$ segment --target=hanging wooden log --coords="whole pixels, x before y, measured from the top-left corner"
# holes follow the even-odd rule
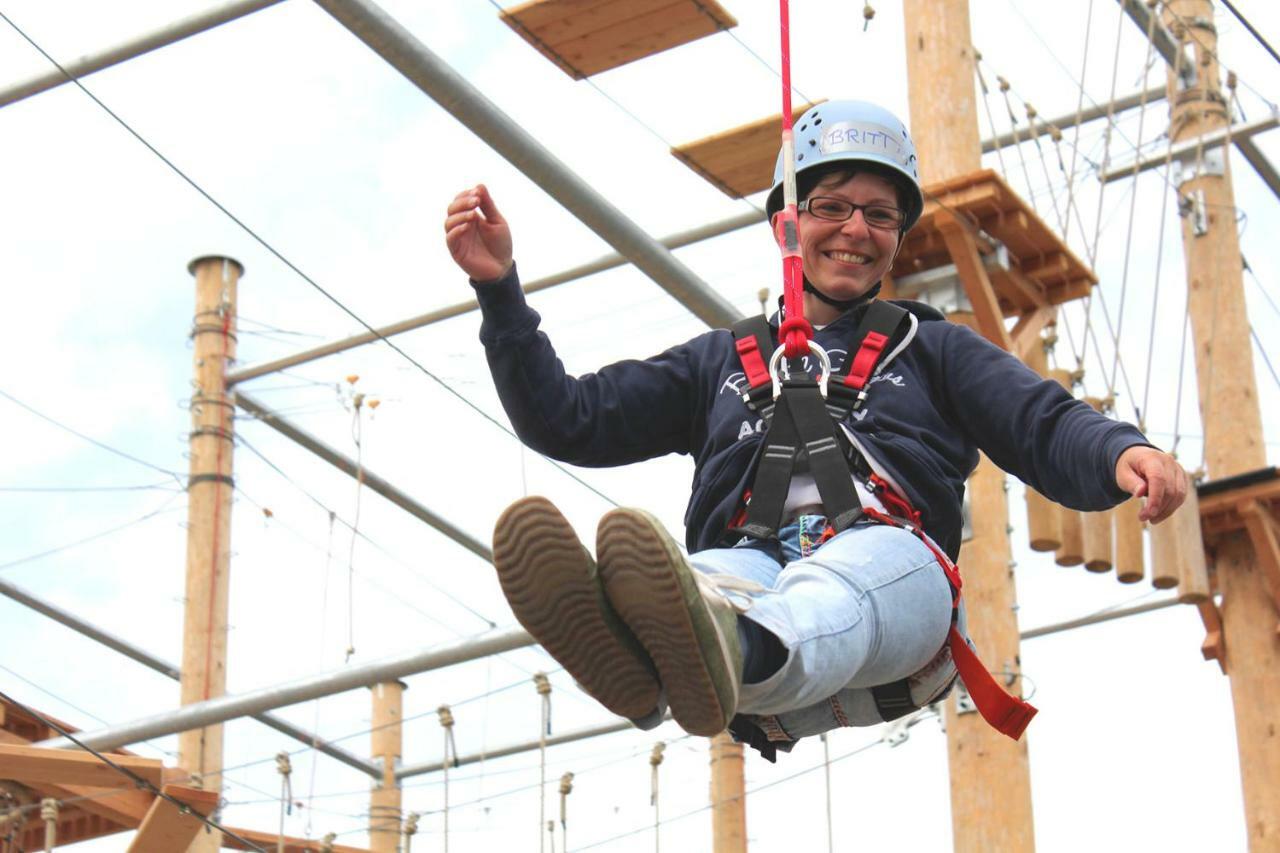
[[[1084,562],[1083,523],[1081,512],[1058,505],[1057,510],[1060,547],[1055,550],[1055,562],[1061,566],[1075,566]],[[1048,377],[1058,382],[1071,394],[1074,382],[1070,371],[1059,368],[1048,371]]]
[[[1206,562],[1197,494],[1194,486],[1189,489],[1185,502],[1171,517],[1161,524],[1175,524],[1180,550],[1178,588],[1178,598],[1184,603],[1196,604],[1210,600],[1212,593]]]
[[[1031,550],[1041,552],[1056,551],[1061,545],[1056,505],[1028,485],[1025,491],[1029,544]],[[1042,376],[1047,376],[1048,370],[1045,343],[1033,341],[1024,361],[1028,366]]]
[[[1209,600],[1211,593],[1206,566],[1197,495],[1193,487],[1182,506],[1164,522],[1151,526],[1153,586],[1159,589],[1178,587],[1178,599],[1186,603],[1199,603]]]
[[[1127,584],[1139,582],[1143,579],[1145,571],[1143,548],[1143,524],[1138,517],[1141,507],[1141,500],[1131,499],[1114,508],[1111,512],[1113,527],[1113,559],[1117,580]]]
[[[1083,533],[1082,537],[1084,566],[1089,572],[1102,573],[1109,571],[1112,567],[1112,522],[1110,512],[1092,512],[1083,514]],[[1084,401],[1097,411],[1101,412],[1105,407],[1104,401],[1098,398],[1086,397]]]

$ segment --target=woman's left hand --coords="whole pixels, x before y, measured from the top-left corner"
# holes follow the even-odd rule
[[[1147,446],[1135,445],[1125,450],[1118,459],[1116,467],[1116,483],[1120,488],[1138,498],[1146,497],[1146,502],[1139,514],[1139,520],[1156,524],[1168,518],[1185,500],[1189,486],[1189,478],[1184,470],[1171,455]]]

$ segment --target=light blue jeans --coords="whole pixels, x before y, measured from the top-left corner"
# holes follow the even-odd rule
[[[752,595],[750,608],[742,615],[774,633],[789,652],[785,664],[767,680],[742,686],[738,711],[757,718],[766,732],[779,725],[792,739],[844,726],[871,725],[882,722],[869,688],[909,677],[913,702],[923,706],[945,692],[954,680],[955,671],[946,642],[951,623],[952,597],[948,580],[932,552],[911,532],[880,523],[860,523],[819,545],[825,517],[801,516],[779,530],[782,563],[772,553],[746,541],[733,548],[707,550],[690,555],[690,563],[699,572],[728,574],[760,582],[768,591]]]

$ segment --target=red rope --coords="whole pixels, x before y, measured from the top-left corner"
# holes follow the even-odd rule
[[[803,300],[803,268],[799,245],[799,221],[794,196],[794,138],[791,93],[789,34],[789,0],[780,0],[781,67],[782,85],[782,138],[784,189],[784,206],[775,219],[775,233],[783,258],[784,310],[786,317],[778,332],[787,357],[796,358],[808,353],[808,345],[813,333],[812,327],[804,317]]]

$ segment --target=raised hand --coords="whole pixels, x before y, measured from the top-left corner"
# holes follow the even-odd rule
[[[481,184],[457,194],[449,205],[444,226],[447,246],[455,262],[475,282],[493,281],[503,277],[510,269],[513,263],[512,239],[509,226],[498,210],[485,186]]]
[[[1146,502],[1139,515],[1140,520],[1158,523],[1169,517],[1184,501],[1189,487],[1189,479],[1183,469],[1171,455],[1147,446],[1136,445],[1125,450],[1118,459],[1116,469],[1116,482],[1120,488],[1138,498],[1146,497]]]

